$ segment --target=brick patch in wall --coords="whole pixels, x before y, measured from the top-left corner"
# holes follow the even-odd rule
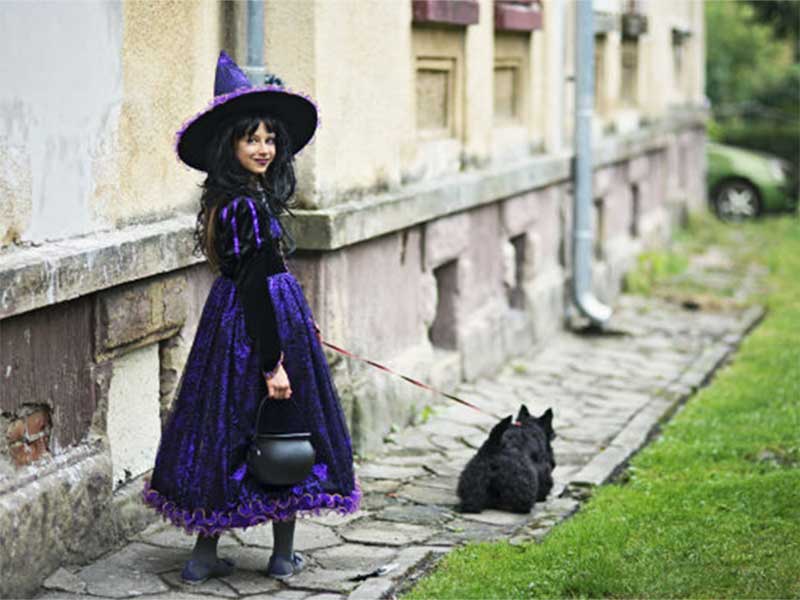
[[[18,442],[23,440],[25,431],[25,421],[21,419],[15,419],[8,427],[6,437],[8,443],[10,444]]]
[[[31,463],[49,454],[50,420],[50,411],[48,406],[32,407],[31,411],[24,415],[18,415],[7,428],[6,435],[6,441],[8,445],[8,454],[16,466],[20,467]]]

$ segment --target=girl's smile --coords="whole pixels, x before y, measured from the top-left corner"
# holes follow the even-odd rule
[[[251,134],[244,136],[236,142],[235,155],[243,167],[248,171],[257,175],[263,175],[267,170],[274,159],[276,154],[275,133],[268,132],[263,122],[261,122],[256,130]]]

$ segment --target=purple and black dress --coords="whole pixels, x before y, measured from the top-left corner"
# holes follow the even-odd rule
[[[234,198],[218,210],[216,221],[216,246],[221,271],[209,293],[167,423],[163,430],[152,476],[142,491],[145,502],[187,533],[216,534],[232,528],[243,528],[270,521],[282,521],[327,510],[348,513],[358,510],[361,493],[354,476],[351,442],[345,419],[315,327],[313,316],[297,280],[287,269],[278,245],[284,229],[264,196]],[[311,432],[317,460],[309,478],[293,487],[266,488],[247,472],[246,453],[255,425],[259,402],[267,393],[263,373],[274,368],[281,353],[292,391],[291,399],[268,399],[260,429],[275,432]]]

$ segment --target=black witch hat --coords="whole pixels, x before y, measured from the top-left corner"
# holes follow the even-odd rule
[[[280,119],[286,127],[290,140],[292,154],[296,154],[312,139],[318,124],[318,109],[311,98],[284,88],[279,79],[273,77],[271,85],[253,86],[240,67],[222,50],[217,61],[214,89],[214,98],[207,108],[184,123],[176,135],[176,151],[180,159],[190,167],[207,172],[205,153],[218,125],[232,115],[251,113],[267,114]]]

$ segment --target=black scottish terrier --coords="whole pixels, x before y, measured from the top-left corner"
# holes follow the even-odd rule
[[[487,508],[494,508],[521,513],[529,512],[535,502],[545,500],[553,486],[552,473],[555,463],[551,442],[555,435],[552,425],[553,412],[549,408],[539,417],[533,417],[523,404],[514,423],[510,415],[495,425],[487,439],[461,473],[457,488],[461,512],[479,512]]]

